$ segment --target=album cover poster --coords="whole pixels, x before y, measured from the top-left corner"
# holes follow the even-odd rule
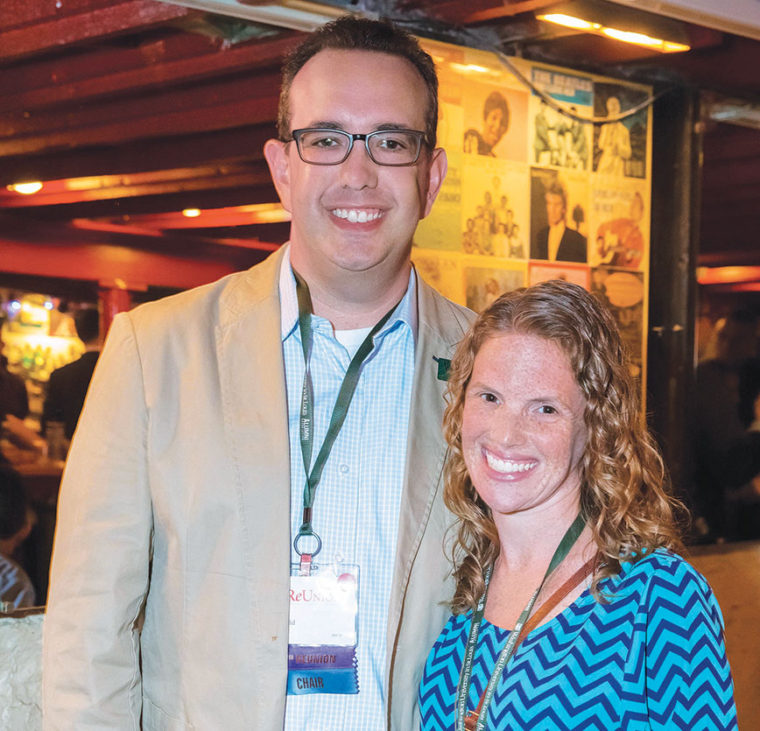
[[[464,129],[460,148],[467,155],[478,155],[527,162],[527,131],[529,91],[503,68],[492,54],[485,55],[474,51],[466,57],[468,62],[463,69],[462,101],[464,112]]]
[[[525,260],[529,257],[528,240],[530,202],[528,181],[529,172],[526,164],[481,157],[469,159],[465,156],[462,184],[462,205],[461,250],[466,254],[478,255],[517,260]]]
[[[463,274],[461,265],[462,257],[456,254],[445,254],[441,252],[413,247],[411,257],[417,272],[424,280],[441,294],[451,300],[460,303],[465,301],[463,282]]]
[[[476,312],[481,312],[489,306],[502,294],[526,286],[526,266],[517,264],[510,267],[482,266],[466,264],[465,269],[466,305]]]
[[[648,109],[644,108],[632,114],[625,114],[647,99],[648,93],[643,89],[630,86],[599,81],[594,81],[594,117],[609,120],[594,125],[593,171],[600,175],[644,179],[647,175]]]
[[[546,281],[558,279],[571,282],[580,286],[587,290],[590,290],[590,271],[588,266],[581,264],[576,264],[564,262],[549,262],[545,263],[539,262],[531,262],[528,271],[528,285],[531,286]]]
[[[591,193],[591,216],[590,259],[592,265],[599,266],[618,267],[639,270],[645,269],[648,259],[650,224],[650,214],[647,187],[644,183],[622,181],[618,185],[607,187],[593,186]]]
[[[530,215],[531,246],[530,259],[586,263],[588,258],[587,250],[589,195],[589,175],[576,171],[533,167],[531,171],[530,185],[531,195]]]
[[[615,318],[619,327],[622,340],[628,351],[631,359],[631,372],[635,378],[642,379],[644,358],[643,345],[643,325],[645,313],[645,299],[644,276],[642,272],[622,271],[602,266],[591,269],[591,291],[603,303],[607,306]]]
[[[530,163],[541,166],[557,166],[586,171],[590,170],[592,141],[592,125],[590,119],[593,113],[593,83],[591,78],[562,72],[551,68],[532,67],[531,78],[535,88],[548,96],[548,100],[534,92],[530,99]]]

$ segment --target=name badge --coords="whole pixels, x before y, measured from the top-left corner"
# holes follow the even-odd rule
[[[287,694],[294,695],[318,693],[355,694],[359,692],[357,666],[358,599],[359,579],[358,565],[340,564],[312,565],[310,576],[303,576],[299,564],[292,564],[289,593],[289,633]]]

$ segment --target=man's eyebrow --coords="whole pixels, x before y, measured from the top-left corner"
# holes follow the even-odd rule
[[[394,123],[385,123],[376,126],[375,131],[392,130],[407,130],[412,129],[406,125]]]
[[[345,125],[332,121],[316,121],[308,125],[308,128],[317,129],[325,129],[347,131]],[[406,130],[412,129],[404,124],[394,123],[383,123],[375,126],[372,131]]]
[[[308,128],[319,129],[331,129],[345,131],[343,125],[333,121],[316,121],[308,125]]]

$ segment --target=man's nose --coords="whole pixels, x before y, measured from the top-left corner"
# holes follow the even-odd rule
[[[341,180],[344,186],[356,189],[361,189],[367,187],[374,188],[377,183],[377,164],[372,161],[363,141],[356,140],[346,160],[340,165],[341,171]]]

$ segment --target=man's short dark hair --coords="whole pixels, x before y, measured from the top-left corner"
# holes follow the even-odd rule
[[[26,521],[26,499],[20,475],[9,466],[0,464],[0,540],[11,538],[24,528]]]
[[[75,323],[78,336],[83,342],[87,343],[97,339],[99,332],[99,313],[97,309],[89,307],[78,310],[74,316]]]
[[[421,76],[428,90],[428,102],[425,117],[426,142],[431,148],[435,147],[438,112],[438,80],[433,60],[420,46],[416,38],[389,22],[372,20],[346,15],[319,28],[287,54],[283,65],[281,90],[278,113],[278,135],[282,141],[290,140],[290,104],[289,95],[293,80],[300,69],[314,56],[322,50],[359,50],[380,52],[404,58],[412,64]],[[366,73],[371,76],[373,69],[367,68]]]
[[[567,210],[567,191],[563,183],[559,179],[554,179],[545,187],[545,194],[558,196],[561,198],[565,214]]]

